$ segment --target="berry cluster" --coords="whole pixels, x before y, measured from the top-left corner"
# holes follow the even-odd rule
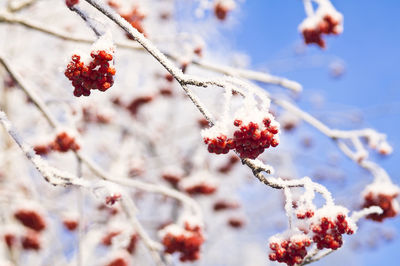
[[[189,261],[194,261],[199,259],[200,254],[200,245],[204,242],[204,238],[202,235],[201,228],[198,226],[191,226],[186,222],[184,229],[179,226],[175,224],[172,224],[163,229],[164,234],[162,242],[165,248],[165,253],[171,254],[177,252],[181,253],[180,255],[180,259],[182,262]]]
[[[303,211],[300,211],[296,213],[297,218],[299,219],[303,219],[310,218],[314,216],[314,211],[312,210],[307,210]]]
[[[238,229],[243,227],[245,224],[244,220],[240,218],[232,217],[233,218],[229,218],[228,223],[228,224],[230,227]]]
[[[75,138],[71,136],[67,133],[63,131],[63,132],[59,133],[54,140],[54,141],[47,145],[36,145],[34,148],[35,153],[41,155],[46,155],[50,152],[52,151],[67,152],[70,150],[76,151],[80,149],[80,145],[76,143]]]
[[[336,215],[336,219],[325,217],[320,218],[318,222],[311,225],[311,229],[314,234],[313,241],[317,244],[317,248],[320,249],[327,248],[335,250],[342,246],[343,243],[342,238],[342,234],[353,234],[354,232],[353,228],[349,224],[346,219],[346,215],[340,213]]]
[[[288,239],[282,240],[278,240],[278,239],[270,241],[270,245],[269,246],[272,251],[269,255],[269,259],[272,261],[276,261],[286,263],[287,265],[291,265],[300,264],[303,260],[307,253],[306,248],[311,245],[311,240],[304,235],[295,235]]]
[[[25,226],[35,231],[39,232],[45,229],[46,227],[46,223],[42,215],[37,212],[38,211],[27,209],[19,209],[14,213],[14,217],[19,221]]]
[[[220,211],[224,210],[235,209],[239,208],[239,204],[236,202],[232,202],[224,200],[220,200],[216,202],[215,202],[213,206],[213,210],[216,211]]]
[[[113,85],[114,81],[114,77],[116,70],[109,64],[113,59],[112,55],[104,50],[99,50],[91,53],[92,61],[87,65],[79,59],[81,59],[80,55],[72,55],[72,61],[68,64],[64,74],[71,81],[73,86],[75,89],[73,93],[76,97],[85,96],[89,96],[91,92],[90,90],[95,90],[106,91]]]
[[[204,183],[199,183],[201,184],[197,184],[190,187],[186,187],[185,189],[186,193],[190,194],[191,195],[208,195],[212,194],[216,191],[216,187],[212,185]]]
[[[111,1],[108,1],[108,5],[119,13],[120,16],[130,23],[133,28],[134,28],[139,32],[146,36],[146,34],[143,25],[143,20],[147,17],[144,13],[139,10],[141,9],[137,7],[133,7],[129,12],[120,12],[121,9],[119,4],[115,2]],[[131,35],[126,34],[127,38],[132,39]]]
[[[182,179],[179,183],[179,188],[187,193],[191,195],[209,195],[214,193],[217,189],[218,184],[216,179],[211,176],[210,175],[207,171],[200,171],[188,177]]]
[[[312,16],[305,19],[299,27],[300,30],[304,38],[305,43],[308,44],[314,43],[323,48],[325,47],[325,42],[322,38],[323,33],[327,35],[332,34],[336,35],[342,33],[342,22],[343,18],[341,14],[336,11],[332,6],[320,6],[316,13]]]
[[[118,201],[121,199],[122,195],[118,193],[115,193],[110,195],[105,198],[105,203],[108,205],[113,205]]]
[[[368,215],[367,218],[376,221],[381,222],[386,218],[388,218],[396,216],[399,211],[399,205],[395,198],[399,195],[397,194],[385,194],[383,193],[375,194],[371,192],[366,195],[365,194],[363,208],[365,208],[373,206],[379,206],[383,211],[383,213],[379,214],[376,213]]]
[[[215,138],[203,137],[204,141],[208,146],[208,150],[210,153],[225,154],[232,149],[236,150],[242,158],[256,159],[267,148],[271,147],[276,147],[279,143],[278,139],[275,136],[279,131],[277,126],[271,124],[271,118],[265,118],[260,126],[257,122],[251,122],[244,124],[242,120],[236,119],[233,124],[237,129],[234,131],[233,136],[228,138],[225,134],[221,134]]]
[[[363,204],[363,208],[374,206],[378,206],[384,211],[380,214],[375,213],[367,216],[367,218],[376,221],[380,222],[387,218],[396,216],[400,209],[399,202],[395,199],[400,193],[400,188],[390,182],[385,182],[377,181],[367,186],[363,192],[364,203]]]
[[[50,148],[53,150],[61,152],[66,152],[70,150],[76,151],[80,149],[80,146],[76,143],[75,138],[70,136],[65,132],[60,132],[56,137],[54,141],[50,144]]]
[[[64,219],[63,222],[64,227],[69,231],[73,231],[77,229],[79,224],[78,225],[78,221],[75,219]]]
[[[235,8],[235,3],[231,0],[217,0],[214,6],[214,13],[218,20],[224,21],[226,19],[227,15],[231,10]]]
[[[39,235],[38,233],[32,230],[30,230],[21,238],[21,242],[23,249],[28,250],[36,250],[34,251],[40,250],[41,247]]]

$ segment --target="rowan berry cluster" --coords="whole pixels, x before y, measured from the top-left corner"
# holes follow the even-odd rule
[[[180,182],[184,175],[184,172],[179,168],[174,168],[170,167],[165,169],[164,169],[162,173],[162,178],[172,186],[175,188],[177,188],[179,182]]]
[[[113,85],[114,81],[114,76],[116,72],[115,68],[110,65],[111,61],[113,60],[113,56],[111,53],[104,50],[97,50],[90,53],[92,60],[90,63],[86,64],[81,61],[81,56],[74,54],[70,63],[68,64],[64,74],[71,81],[74,88],[74,96],[78,97],[82,96],[88,96],[91,94],[91,90],[95,90],[106,91]]]
[[[201,171],[189,177],[184,178],[179,182],[180,189],[193,196],[196,195],[209,195],[214,193],[217,189],[217,182],[214,178],[210,176],[208,172],[204,171]]]
[[[172,254],[176,252],[180,252],[180,259],[182,262],[189,261],[194,261],[199,259],[200,253],[200,247],[204,241],[200,226],[193,226],[186,222],[183,229],[181,226],[174,224],[169,225],[160,232],[162,236],[162,242],[165,248],[164,252],[167,253]]]
[[[198,184],[191,187],[186,188],[185,190],[188,194],[193,195],[200,195],[198,194],[207,195],[212,194],[216,191],[216,187],[208,185],[209,184]]]
[[[141,11],[139,7],[136,6],[132,8],[129,12],[122,12],[120,11],[121,9],[120,5],[112,1],[108,1],[108,5],[118,12],[121,17],[131,24],[133,28],[134,28],[139,32],[146,36],[146,33],[143,26],[143,21],[146,17],[146,15]],[[127,38],[132,39],[131,35],[126,34]]]
[[[308,17],[300,24],[299,29],[303,36],[306,44],[314,43],[323,48],[325,47],[325,42],[322,38],[322,34],[331,35],[329,34],[337,35],[341,33],[343,29],[342,25],[343,17],[340,13],[335,10],[333,6],[328,3],[324,3],[319,6],[317,11],[313,15]]]
[[[239,208],[239,204],[236,202],[232,202],[224,200],[218,200],[218,201],[214,203],[213,207],[214,211],[220,211],[224,210],[235,209]]]
[[[303,219],[310,218],[314,216],[314,211],[312,210],[305,210],[307,211],[302,212],[304,211],[300,211],[296,213],[296,215],[298,219]]]
[[[35,210],[29,209],[19,209],[14,213],[14,217],[25,226],[35,231],[39,232],[45,229],[46,227],[46,223],[42,215]]]
[[[233,217],[228,219],[228,224],[230,227],[238,229],[243,227],[245,224],[244,220],[240,218]]]
[[[78,228],[78,224],[79,225],[77,220],[75,219],[64,219],[63,222],[64,227],[69,231],[74,231]]]
[[[38,233],[32,230],[28,230],[25,235],[21,237],[21,242],[23,249],[28,250],[36,250],[36,251],[41,249],[40,236]]]
[[[314,234],[312,239],[317,245],[318,249],[328,248],[334,250],[335,250],[341,247],[343,243],[342,236],[344,234],[348,234],[350,235],[354,233],[354,228],[351,223],[347,219],[346,215],[342,213],[338,213],[335,217],[322,217],[316,221],[311,224],[311,229]]]
[[[65,153],[71,150],[76,151],[80,149],[80,147],[77,143],[74,137],[70,136],[67,132],[63,131],[56,136],[53,142],[43,145],[44,144],[38,145],[37,144],[34,148],[35,153],[41,155],[46,155],[52,151],[57,151]]]
[[[384,211],[380,214],[375,213],[367,216],[367,218],[375,221],[382,222],[386,218],[393,217],[397,215],[400,209],[398,201],[396,199],[400,192],[400,189],[396,186],[390,183],[374,183],[366,187],[363,193],[364,199],[363,208],[374,206],[378,206]]]
[[[235,2],[231,0],[216,0],[214,6],[214,13],[217,18],[218,19],[222,21],[225,20],[229,12],[235,8]]]
[[[307,254],[306,248],[311,245],[311,240],[305,235],[300,234],[298,235],[294,235],[289,238],[283,239],[272,237],[270,241],[270,245],[269,246],[272,251],[269,255],[269,259],[272,261],[276,261],[286,263],[287,265],[291,265],[300,264],[304,258]]]
[[[280,143],[276,136],[279,131],[277,125],[273,124],[270,117],[267,117],[262,120],[262,123],[252,122],[245,123],[240,119],[235,119],[233,124],[236,128],[232,136],[228,136],[222,133],[213,138],[214,137],[208,137],[206,133],[203,139],[208,146],[208,150],[210,153],[225,154],[229,152],[229,150],[234,150],[239,153],[241,158],[246,158],[255,159],[269,147],[275,147]]]
[[[15,231],[16,230],[11,230],[11,231],[6,229],[6,231],[3,236],[3,239],[5,243],[9,249],[12,249],[19,246],[23,248],[25,250],[32,250],[37,251],[41,249],[41,246],[40,235],[37,231],[30,229],[27,230],[21,234],[20,233]]]

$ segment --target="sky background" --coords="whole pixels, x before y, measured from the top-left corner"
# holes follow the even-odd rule
[[[394,153],[389,157],[384,159],[372,157],[386,169],[394,182],[400,185],[400,139],[399,135],[400,125],[400,77],[399,73],[400,51],[400,20],[398,15],[400,10],[400,2],[393,0],[351,1],[347,0],[333,1],[334,7],[344,15],[344,32],[340,36],[326,37],[327,49],[323,50],[315,46],[302,47],[302,39],[297,29],[298,24],[306,17],[301,0],[247,0],[241,7],[237,23],[232,27],[227,27],[223,34],[229,41],[232,48],[250,56],[252,68],[271,72],[300,82],[305,87],[298,105],[318,117],[328,120],[333,116],[344,119],[331,124],[344,129],[371,127],[388,135],[388,139],[394,148]],[[400,230],[400,217],[385,221],[381,226],[395,230],[396,237],[389,243],[379,240],[375,247],[372,242],[369,248],[358,249],[353,252],[344,250],[314,265],[325,265],[337,263],[344,263],[340,256],[350,256],[361,265],[399,265],[400,257],[400,241],[398,237]],[[334,62],[342,62],[345,66],[345,73],[339,78],[331,78],[329,65]],[[317,96],[325,103],[320,110],[311,104],[309,99]],[[360,119],[354,124],[350,116],[345,114],[358,114]],[[375,228],[369,221],[365,227]],[[352,171],[358,167],[353,165]]]

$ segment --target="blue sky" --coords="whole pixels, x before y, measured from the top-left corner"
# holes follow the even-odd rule
[[[363,121],[354,127],[372,127],[388,135],[388,139],[395,149],[394,154],[384,160],[376,157],[388,172],[396,183],[400,185],[400,139],[399,135],[400,109],[400,20],[398,16],[400,9],[400,2],[395,0],[379,1],[351,1],[347,0],[333,1],[334,6],[344,15],[344,32],[340,36],[326,37],[327,49],[323,50],[311,45],[300,55],[295,52],[302,40],[296,26],[305,18],[302,2],[298,0],[247,0],[241,7],[238,24],[224,32],[234,49],[246,53],[251,57],[252,67],[256,69],[267,69],[272,73],[287,77],[302,83],[305,89],[300,104],[307,111],[318,113],[307,101],[307,97],[317,93],[323,96],[326,103],[324,107],[332,115],[355,111],[362,112]],[[357,250],[352,254],[361,265],[399,265],[400,257],[400,241],[396,237],[391,243],[379,243],[377,248]],[[329,64],[335,61],[345,62],[346,73],[340,79],[333,79],[329,74]],[[381,226],[395,229],[397,237],[400,232],[400,217],[384,222]],[[343,121],[343,128],[353,128],[352,123]],[[339,253],[329,261],[340,261],[341,252]],[[317,265],[326,265],[323,260]]]

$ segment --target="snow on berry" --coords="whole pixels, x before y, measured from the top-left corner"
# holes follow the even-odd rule
[[[193,195],[206,195],[213,194],[217,189],[217,181],[215,178],[211,177],[209,173],[206,171],[201,171],[196,173],[189,177],[185,178],[180,181],[180,188],[188,193],[188,194]]]
[[[184,175],[184,173],[182,169],[178,167],[174,167],[170,166],[162,171],[162,178],[169,183],[174,187],[176,187]]]
[[[210,153],[225,154],[232,150],[238,152],[241,158],[255,159],[269,147],[275,147],[280,143],[277,135],[279,131],[279,124],[275,121],[273,116],[269,113],[265,113],[254,107],[250,108],[247,105],[236,112],[233,120],[228,125],[226,120],[208,129],[204,129],[202,132],[203,140],[208,146],[208,150]]]
[[[202,234],[202,230],[200,225],[196,225],[190,222],[185,222],[183,226],[175,224],[171,224],[167,226],[158,233],[162,239],[162,243],[164,246],[164,253],[172,254],[176,252],[180,253],[180,257],[179,257],[182,262],[189,261],[194,261],[199,259],[200,255],[200,247],[204,241],[204,238]]]
[[[364,199],[363,208],[366,208],[372,206],[379,206],[383,211],[383,213],[379,214],[376,213],[368,215],[367,218],[372,220],[381,222],[386,218],[393,217],[397,215],[400,209],[398,201],[396,199],[400,192],[400,188],[397,186],[389,182],[374,182],[366,187],[362,194]]]
[[[62,215],[62,222],[64,227],[69,231],[73,231],[77,229],[79,225],[79,216],[77,213],[73,212],[69,212]]]
[[[57,135],[54,141],[49,145],[51,149],[56,151],[63,152],[67,152],[70,150],[76,151],[80,149],[80,147],[71,133],[68,134],[67,132],[63,131],[58,134]]]
[[[316,12],[312,15],[307,17],[299,26],[299,31],[303,34],[304,40],[306,44],[314,43],[323,48],[325,47],[325,42],[322,38],[322,34],[332,34],[336,35],[340,34],[343,30],[343,18],[342,14],[335,10],[335,8],[328,2],[322,2],[319,6]]]
[[[114,84],[114,76],[116,72],[115,68],[113,66],[113,62],[114,47],[108,34],[105,34],[96,41],[92,46],[90,56],[92,58],[84,58],[80,55],[74,54],[64,73],[67,78],[71,81],[74,88],[74,96],[78,97],[82,96],[88,96],[91,94],[91,90],[95,90],[106,91]]]
[[[109,1],[108,3],[110,7],[111,7],[118,12],[121,17],[131,24],[131,26],[141,33],[145,36],[147,35],[143,26],[143,21],[146,17],[146,13],[138,6],[134,6],[134,7],[128,10],[122,8],[118,5],[114,4],[114,3]],[[126,34],[126,38],[132,39],[131,35]]]
[[[300,233],[295,233],[288,231],[287,232],[270,237],[269,242],[269,246],[272,252],[269,255],[269,259],[272,261],[276,261],[290,265],[300,264],[303,260],[307,253],[306,248],[311,245],[311,241],[307,235]]]
[[[320,249],[326,248],[335,250],[341,247],[343,243],[342,236],[344,234],[353,234],[357,230],[357,226],[351,219],[348,215],[349,211],[345,208],[340,206],[324,206],[324,207],[316,211],[314,216],[311,220],[310,228],[313,234],[312,240],[317,244],[317,248]]]

